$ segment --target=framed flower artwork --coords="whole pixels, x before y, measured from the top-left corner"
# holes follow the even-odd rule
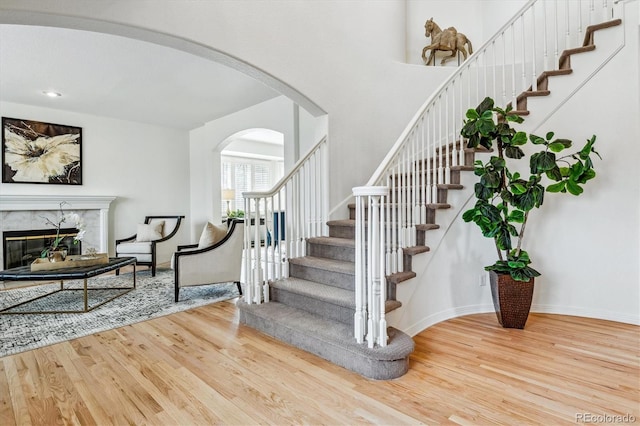
[[[82,185],[82,129],[79,127],[3,117],[2,122],[2,183],[30,183]]]

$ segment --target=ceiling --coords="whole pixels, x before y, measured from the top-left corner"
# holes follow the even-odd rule
[[[150,43],[112,35],[59,28],[16,25],[0,25],[0,101],[52,108],[188,130],[200,127],[205,123],[281,95],[257,80],[221,64],[184,52]],[[42,94],[46,89],[62,93],[61,97],[51,98]]]

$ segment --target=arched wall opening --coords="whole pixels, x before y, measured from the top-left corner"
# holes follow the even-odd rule
[[[287,119],[300,114],[300,110],[313,119],[320,117],[326,132],[326,114],[320,107],[304,95],[284,82],[244,61],[222,52],[209,45],[205,45],[172,35],[128,25],[82,17],[75,17],[41,12],[7,11],[3,10],[0,16],[0,24],[12,24],[32,26],[44,26],[87,31],[129,38],[179,50],[215,62],[222,64],[259,81],[283,95],[275,100],[287,104]],[[183,193],[189,194],[187,203],[180,202],[181,212],[188,209],[185,224],[191,228],[191,239],[196,235],[203,222],[219,219],[220,206],[220,184],[202,183],[211,181],[214,176],[219,179],[219,161],[220,151],[217,146],[226,139],[216,131],[216,137],[211,137],[212,130],[218,123],[204,123],[202,128],[194,129],[189,132],[189,178],[189,189]],[[128,207],[135,201],[129,196],[117,199],[118,208],[113,210],[110,240],[124,233],[117,228],[123,223],[134,223],[149,212],[143,212],[143,207]],[[286,136],[285,165],[292,165],[302,149],[299,145],[298,130],[287,124],[279,129]],[[244,124],[242,128],[254,127],[279,128],[259,122]],[[205,139],[197,137],[201,133],[208,135]],[[223,125],[222,134],[229,129]],[[70,192],[65,187],[60,193]],[[92,191],[86,187],[80,190]]]

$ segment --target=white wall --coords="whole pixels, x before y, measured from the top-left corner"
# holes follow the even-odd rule
[[[83,176],[82,185],[57,185],[0,183],[0,194],[5,195],[59,195],[62,201],[66,195],[105,195],[118,197],[111,205],[109,245],[110,252],[114,254],[114,240],[135,234],[136,224],[142,222],[145,215],[162,214],[182,214],[189,218],[189,192],[188,133],[174,129],[57,110],[3,102],[0,105],[0,115],[4,117],[20,118],[82,127],[82,160]]]

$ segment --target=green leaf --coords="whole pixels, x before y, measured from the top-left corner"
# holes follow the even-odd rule
[[[525,119],[520,116],[515,114],[507,114],[505,117],[507,121],[512,122],[518,123],[522,123],[524,120]]]
[[[487,200],[492,197],[493,193],[494,193],[493,189],[487,187],[478,182],[479,183],[476,183],[474,187],[476,198],[483,200]]]
[[[509,215],[507,219],[510,222],[519,223],[523,223],[524,221],[524,212],[520,210],[513,210]]]
[[[519,147],[513,146],[507,146],[505,149],[505,156],[509,158],[519,159],[524,157],[525,153]]]
[[[554,134],[555,133],[551,131],[546,134],[546,140],[549,141],[553,138]]]
[[[545,151],[531,155],[530,164],[531,173],[536,174],[543,173],[556,167],[556,157],[554,153]]]
[[[527,265],[525,263],[518,261],[508,261],[508,263],[509,267],[514,268],[521,269],[519,268],[523,268]]]
[[[492,156],[490,160],[490,164],[498,171],[500,171],[505,168],[506,162],[503,158]]]
[[[494,236],[497,246],[502,250],[509,250],[512,248],[511,235],[507,227],[502,223],[497,229]]]
[[[516,146],[523,145],[527,143],[527,135],[525,132],[519,131],[517,132],[516,132],[511,141],[511,144]]]
[[[564,145],[560,143],[555,142],[550,144],[549,145],[549,149],[552,151],[557,153],[560,152],[565,149],[565,147]]]
[[[572,194],[577,196],[581,194],[583,192],[583,188],[581,187],[575,182],[570,179],[566,181],[567,183],[567,188],[568,192]]]
[[[478,112],[474,109],[468,109],[466,113],[466,118],[467,118],[471,120],[475,120],[479,118],[479,116]]]
[[[563,177],[560,171],[560,168],[557,166],[546,172],[546,176],[550,179],[556,181],[561,181]]]
[[[531,142],[536,145],[546,145],[547,143],[548,142],[544,139],[538,136],[531,134],[529,137]]]
[[[565,192],[566,182],[564,180],[548,186],[546,190],[549,192],[554,193],[561,192]]]
[[[515,183],[511,184],[511,189],[514,194],[519,195],[525,193],[527,190],[527,188],[523,185],[519,183]]]
[[[496,172],[486,172],[481,178],[480,183],[488,188],[497,188],[500,186],[501,182],[501,178],[500,173]]]
[[[596,172],[592,169],[588,169],[575,181],[582,184],[583,184],[592,179],[596,176]]]
[[[474,218],[477,213],[478,213],[476,209],[474,208],[475,209],[470,209],[464,212],[462,217],[465,222],[471,222]]]
[[[488,110],[492,110],[494,107],[494,101],[493,99],[489,97],[485,97],[485,99],[480,103],[476,109],[477,113],[481,114]]]

